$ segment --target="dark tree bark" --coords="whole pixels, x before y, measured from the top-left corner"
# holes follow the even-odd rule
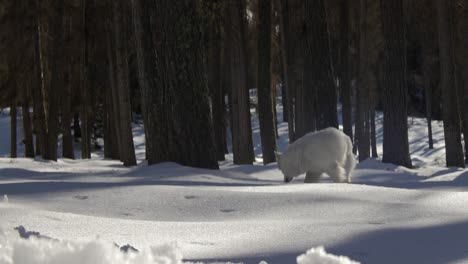
[[[461,21],[462,20],[460,27],[462,28],[462,30],[460,38],[462,39],[461,44],[461,48],[464,52],[464,56],[461,56],[462,61],[461,64],[461,75],[463,79],[463,85],[461,88],[463,91],[464,96],[463,97],[463,104],[465,109],[464,114],[465,118],[464,119],[463,125],[465,149],[465,163],[468,163],[468,114],[466,110],[468,107],[468,15],[466,11],[467,10],[468,2],[467,0],[464,1],[465,9],[462,13]]]
[[[208,54],[207,59],[211,102],[212,110],[212,114],[216,152],[218,161],[222,161],[225,160],[225,148],[224,144],[225,140],[225,122],[224,117],[225,113],[224,104],[224,95],[222,81],[222,71],[221,73],[222,65],[222,29],[222,6],[220,5],[220,1],[214,0],[214,1],[208,3],[210,4],[208,12],[211,12],[211,20],[209,20],[210,25],[208,26],[209,34]]]
[[[427,56],[428,55],[424,56],[426,58],[424,63],[423,64],[423,68],[424,82],[425,90],[424,88],[425,94],[426,116],[428,132],[428,139],[429,149],[433,149],[434,147],[433,143],[432,122],[432,90],[430,78],[430,69],[429,63],[427,60]]]
[[[231,78],[232,90],[231,94],[232,104],[232,109],[231,114],[232,116],[233,146],[234,164],[253,164],[254,157],[250,113],[250,105],[248,87],[247,60],[247,47],[245,19],[246,19],[244,1],[235,1],[233,2],[228,2],[227,18],[230,25],[226,30],[228,39],[232,43],[230,55],[231,65]]]
[[[34,158],[34,146],[33,141],[32,126],[30,114],[29,109],[28,98],[25,98],[22,105],[23,132],[25,149],[25,157],[32,158]]]
[[[17,102],[13,101],[10,108],[10,140],[10,157],[13,158],[17,158],[17,112],[16,103]]]
[[[351,32],[350,27],[351,27],[350,14],[350,7],[349,0],[341,0],[340,5],[340,28],[341,42],[340,53],[341,57],[340,70],[340,85],[342,108],[342,113],[343,131],[347,135],[353,140],[352,115],[351,90],[350,63],[349,61],[350,55],[350,36]]]
[[[371,128],[370,135],[371,142],[372,156],[373,158],[377,158],[378,157],[377,146],[376,130],[375,117],[375,111],[376,110],[372,109],[370,111],[370,130]]]
[[[40,52],[42,75],[42,95],[45,118],[45,135],[43,143],[45,145],[44,152],[41,152],[43,158],[47,160],[57,160],[57,156],[59,121],[59,92],[63,85],[63,81],[62,71],[59,71],[59,60],[62,55],[64,38],[62,30],[63,22],[64,0],[53,1],[49,0],[42,2],[42,12],[40,16],[40,25],[39,29],[40,33],[39,41],[40,45]],[[54,36],[52,39],[50,36]]]
[[[129,9],[125,2],[111,1],[112,15],[109,19],[107,26],[107,30],[109,35],[108,41],[109,57],[108,56],[110,70],[112,103],[114,112],[114,131],[117,135],[117,139],[120,157],[125,166],[131,166],[136,165],[136,161],[131,122],[131,111],[129,77],[129,71],[127,48],[127,37],[128,33],[125,26],[129,21],[129,15],[124,12]]]
[[[463,156],[463,152],[461,140],[460,114],[458,110],[458,106],[455,71],[454,46],[453,40],[454,36],[453,28],[454,26],[454,6],[455,2],[452,0],[445,1],[436,1],[437,14],[438,18],[439,45],[440,59],[441,81],[443,108],[444,130],[446,150],[446,166],[465,167]]]
[[[67,61],[62,63],[61,68],[66,72],[66,76],[64,79],[64,86],[61,92],[61,119],[62,141],[62,152],[63,158],[74,159],[75,157],[74,153],[73,138],[71,126],[72,118],[73,117],[72,110],[73,86],[72,81],[73,69],[72,62],[69,58],[73,56],[71,47],[72,45],[71,41],[73,32],[72,31],[72,15],[71,8],[67,7],[64,16],[65,16],[63,29],[65,36],[65,40],[66,46],[63,60],[67,57]]]
[[[224,134],[225,146],[225,154],[229,154],[228,145],[228,136],[230,139],[231,144],[232,142],[233,129],[232,122],[232,103],[231,96],[232,92],[231,75],[231,58],[230,53],[232,48],[232,44],[229,39],[227,35],[229,27],[228,19],[222,19],[222,39],[223,43],[222,48],[222,84],[224,95],[222,96],[227,98],[227,102],[223,99],[224,118],[225,126]],[[224,5],[223,10],[227,7]]]
[[[80,114],[78,113],[74,113],[73,118],[73,133],[75,141],[75,142],[79,142],[79,139],[81,139],[81,131],[80,118]]]
[[[317,98],[319,98],[317,105],[317,126],[319,130],[327,127],[334,127],[338,128],[337,103],[337,99],[336,88],[333,79],[331,57],[330,44],[327,21],[327,16],[323,0],[315,0],[311,1],[305,1],[306,33],[306,49],[313,59],[311,62],[311,69],[315,72],[313,82],[317,90]]]
[[[34,64],[32,82],[33,111],[33,118],[34,128],[33,128],[36,138],[36,155],[42,155],[45,151],[45,119],[43,102],[42,87],[42,69],[40,37],[41,36],[40,31],[41,33],[39,14],[36,18],[35,28],[36,26],[34,37],[34,58],[33,62]]]
[[[291,39],[289,18],[290,14],[289,0],[280,0],[281,11],[280,20],[280,29],[282,50],[283,76],[284,74],[283,82],[285,89],[287,104],[286,103],[287,108],[285,112],[283,113],[287,113],[289,142],[291,143],[295,140],[294,117],[294,111],[293,96],[294,92],[291,81],[292,71],[292,67],[293,53],[291,49]]]
[[[368,29],[368,5],[367,0],[360,0],[359,30],[359,77],[356,100],[357,115],[356,122],[356,134],[359,157],[359,161],[367,160],[370,156],[370,126],[369,122],[370,100],[369,84],[368,73],[369,69],[368,55],[367,53],[369,48]]]
[[[384,43],[384,91],[383,95],[384,111],[384,129],[383,156],[383,162],[392,163],[407,167],[412,167],[409,151],[407,117],[407,96],[406,56],[405,23],[404,25],[403,0],[381,0],[381,7],[383,27]]]
[[[313,61],[315,60],[312,55],[307,52],[304,59],[303,86],[304,97],[303,99],[302,108],[304,113],[303,128],[303,133],[296,132],[298,137],[310,132],[317,130],[317,103],[318,101],[317,88],[314,82],[314,68]]]
[[[168,0],[131,0],[132,6],[140,84],[142,97],[142,105],[145,124],[146,145],[148,143],[148,163],[152,164],[165,161],[172,161],[189,166],[209,168],[218,168],[210,115],[207,80],[200,65],[203,60],[203,51],[201,29],[201,17],[197,10],[196,2],[189,0],[172,1]]]
[[[116,160],[120,160],[120,154],[118,146],[117,138],[115,130],[116,127],[113,107],[111,89],[106,89],[104,104],[105,106],[104,121],[103,119],[104,127],[104,154],[105,158]],[[109,87],[111,84],[109,81]],[[108,78],[111,80],[111,77]]]
[[[273,100],[271,90],[271,17],[272,3],[268,0],[259,0],[258,5],[259,18],[258,39],[258,85],[257,83],[258,95],[259,119],[263,159],[263,163],[267,164],[275,161],[276,140],[275,133],[275,125],[273,107]]]
[[[81,0],[80,2],[81,12],[81,39],[80,66],[79,64],[80,72],[80,81],[81,103],[80,108],[81,134],[81,159],[90,159],[91,157],[91,100],[89,88],[87,67],[88,57],[88,50],[87,17],[87,0]]]

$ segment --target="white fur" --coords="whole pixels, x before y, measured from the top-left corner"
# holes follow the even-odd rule
[[[352,143],[350,138],[340,130],[331,127],[315,132],[309,133],[298,139],[288,147],[284,154],[277,154],[278,168],[283,172],[286,182],[290,181],[301,174],[306,173],[305,183],[318,182],[322,173],[327,173],[334,182],[351,182],[351,175],[356,163],[355,158],[352,152]]]

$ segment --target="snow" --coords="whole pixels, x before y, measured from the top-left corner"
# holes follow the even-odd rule
[[[445,168],[442,123],[434,121],[435,150],[427,149],[425,120],[409,118],[410,148],[415,169],[407,169],[372,159],[359,163],[353,175],[353,184],[333,184],[328,178],[317,184],[303,184],[304,175],[289,184],[283,184],[283,176],[275,164],[261,166],[261,154],[256,146],[257,163],[253,165],[233,165],[230,154],[219,171],[190,168],[171,163],[148,166],[142,160],[144,156],[144,138],[141,125],[133,125],[139,165],[126,169],[118,161],[104,160],[98,152],[91,161],[61,159],[57,162],[21,158],[8,159],[9,141],[4,132],[9,132],[8,117],[5,113],[0,115],[0,154],[0,195],[7,195],[7,202],[0,202],[0,263],[88,263],[178,263],[182,262],[225,263],[337,263],[412,263],[468,263],[468,215],[466,207],[468,203],[468,175],[465,169]],[[14,227],[22,226],[52,239],[21,239]],[[285,150],[287,141],[287,124],[281,123],[280,129],[279,151]],[[140,252],[122,253],[114,244],[131,245]],[[377,123],[379,149],[381,154],[381,114]],[[259,142],[258,122],[254,118],[254,141]]]
[[[336,256],[326,253],[325,249],[322,247],[317,247],[319,248],[314,248],[307,251],[307,253],[302,255],[297,258],[297,263],[300,264],[313,264],[317,263],[326,264],[360,264],[357,262],[353,261],[348,258],[344,256]]]

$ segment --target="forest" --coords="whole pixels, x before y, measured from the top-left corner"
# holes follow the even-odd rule
[[[465,208],[468,201],[468,139],[468,78],[468,0],[0,0],[0,264],[86,263],[139,264],[246,263],[264,264],[447,263],[468,263],[468,219]]]
[[[443,120],[446,145],[447,166],[465,167],[461,135],[468,133],[468,65],[467,49],[468,41],[466,0],[437,1],[427,0],[405,1],[364,0],[356,1],[243,0],[239,1],[204,0],[152,1],[107,1],[79,0],[11,1],[3,0],[1,5],[0,107],[11,107],[11,123],[16,124],[16,110],[21,107],[23,116],[24,139],[18,139],[14,130],[11,134],[11,157],[17,156],[16,141],[24,140],[26,157],[40,156],[55,161],[60,138],[63,157],[74,159],[73,140],[81,141],[81,158],[90,158],[92,150],[104,148],[105,158],[120,160],[127,166],[136,165],[131,123],[137,119],[143,119],[146,139],[146,158],[149,164],[171,161],[195,167],[216,168],[231,145],[235,164],[251,164],[254,160],[251,131],[250,109],[253,103],[259,114],[263,160],[265,164],[275,161],[277,122],[287,121],[290,142],[309,132],[332,126],[338,128],[338,117],[342,122],[343,131],[352,138],[360,161],[376,156],[375,111],[384,111],[384,126],[383,161],[408,167],[412,166],[408,148],[406,116],[425,116],[428,120],[428,144],[432,148],[431,119]],[[284,111],[283,120],[277,120],[275,105],[279,94]],[[259,100],[251,101],[249,95],[253,89]],[[340,118],[336,106],[342,109]]]

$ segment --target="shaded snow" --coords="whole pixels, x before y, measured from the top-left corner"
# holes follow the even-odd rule
[[[283,177],[275,164],[261,166],[261,154],[256,143],[256,165],[233,165],[231,155],[218,171],[189,168],[172,163],[147,166],[142,160],[144,153],[144,138],[141,126],[134,125],[134,136],[140,165],[127,169],[118,162],[96,158],[90,161],[61,159],[57,162],[38,160],[0,158],[0,198],[7,194],[9,203],[0,202],[0,234],[9,239],[0,239],[0,252],[4,253],[0,263],[7,263],[4,256],[13,254],[12,248],[18,245],[27,252],[35,252],[45,245],[57,245],[57,251],[48,251],[50,256],[58,252],[75,257],[87,250],[92,255],[104,257],[110,254],[114,261],[129,258],[112,245],[132,245],[147,257],[180,254],[182,261],[211,263],[215,262],[274,263],[296,263],[298,257],[311,248],[316,248],[303,256],[303,261],[321,257],[335,259],[317,247],[324,246],[331,255],[342,256],[364,263],[468,263],[468,216],[466,208],[468,201],[468,177],[466,169],[444,168],[443,132],[441,123],[434,122],[436,150],[428,150],[425,135],[425,121],[421,119],[409,120],[410,148],[415,169],[407,169],[371,159],[360,163],[353,174],[353,184],[333,184],[326,178],[319,184],[302,184],[303,176],[288,184],[283,184]],[[13,228],[20,225],[60,241],[34,242],[19,240]],[[279,126],[280,133],[279,150],[284,150],[287,143],[287,125],[283,123]],[[9,142],[1,131],[0,153],[8,154]],[[153,254],[153,246],[178,244],[176,250],[167,248],[161,253]],[[0,116],[0,130],[9,130],[7,116]],[[377,126],[381,151],[381,114]],[[254,127],[254,138],[258,139],[258,127]],[[26,253],[26,257],[32,258],[35,253]],[[67,243],[72,245],[73,251],[68,251]]]

